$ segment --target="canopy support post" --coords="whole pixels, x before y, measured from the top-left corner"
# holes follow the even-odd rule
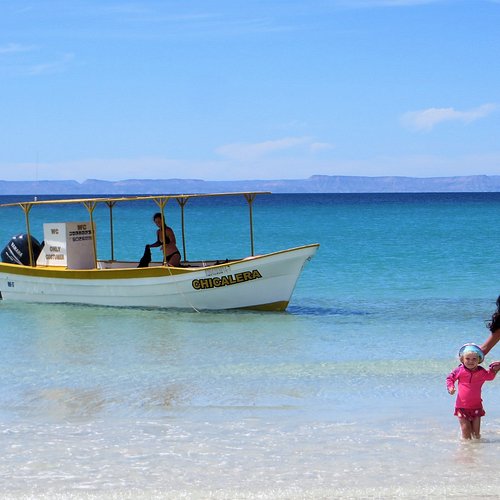
[[[114,239],[113,218],[113,208],[116,203],[116,201],[106,201],[106,205],[107,204],[109,208],[110,230],[110,238],[111,260],[114,261]]]
[[[176,198],[176,199],[178,203],[181,208],[181,224],[182,234],[183,256],[183,260],[186,261],[186,257],[185,228],[185,215],[184,208],[188,201],[188,198]]]
[[[250,232],[251,252],[251,256],[254,256],[254,246],[253,225],[253,202],[256,198],[256,194],[254,193],[247,193],[249,194],[244,194],[244,196],[248,203],[249,207],[249,218]]]
[[[89,213],[91,229],[92,238],[93,246],[94,268],[97,269],[97,252],[96,237],[94,225],[93,214],[95,208],[97,204],[97,202],[93,200],[89,201],[84,201],[83,204],[87,209]]]
[[[161,230],[163,233],[162,249],[163,253],[163,265],[166,266],[168,265],[166,259],[166,248],[165,235],[166,237],[165,228],[166,224],[165,217],[165,207],[167,203],[169,198],[160,197],[162,198],[154,198],[154,202],[157,204],[160,209],[161,215],[161,226],[162,224]]]
[[[29,213],[33,205],[30,203],[20,203],[20,206],[25,214],[25,218],[27,234],[28,249],[29,259],[30,266],[32,267],[35,265],[33,252],[31,238],[30,226],[29,217]]]

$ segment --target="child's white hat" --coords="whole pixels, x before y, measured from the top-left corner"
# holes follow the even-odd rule
[[[466,343],[460,348],[458,357],[460,358],[467,353],[472,353],[477,355],[480,364],[483,361],[485,356],[483,352],[480,347],[476,344],[472,343]]]

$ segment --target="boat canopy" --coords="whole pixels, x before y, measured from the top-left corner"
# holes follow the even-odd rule
[[[114,205],[121,202],[130,202],[147,200],[151,200],[155,202],[159,208],[162,218],[162,225],[165,221],[165,207],[170,200],[175,200],[179,205],[181,209],[181,217],[183,252],[183,257],[186,261],[185,229],[184,208],[187,203],[190,199],[197,198],[237,196],[243,196],[247,201],[249,208],[249,223],[250,235],[251,255],[254,256],[253,219],[253,202],[257,195],[271,194],[271,192],[265,191],[258,191],[248,192],[243,192],[209,193],[187,194],[151,195],[107,197],[73,198],[42,200],[35,199],[33,200],[1,204],[0,207],[10,207],[17,206],[21,208],[25,215],[29,254],[29,261],[31,266],[35,266],[34,257],[32,251],[29,215],[32,208],[39,205],[66,204],[80,204],[84,205],[89,214],[91,228],[95,228],[93,214],[95,209],[100,203],[109,206],[111,260],[114,260],[113,212]],[[97,251],[95,237],[93,239],[93,250],[95,267],[97,267]],[[163,264],[166,265],[165,250],[163,253],[164,257]]]

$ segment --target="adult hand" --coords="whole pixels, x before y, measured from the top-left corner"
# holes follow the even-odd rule
[[[500,361],[493,361],[489,366],[489,368],[496,372],[498,372],[500,369]]]

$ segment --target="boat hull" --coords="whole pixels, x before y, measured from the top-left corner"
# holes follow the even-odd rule
[[[304,265],[313,257],[319,245],[313,244],[231,262],[202,268],[174,268],[162,266],[143,268],[125,268],[78,270],[71,270],[64,268],[34,267],[0,263],[0,293],[3,300],[10,301],[49,303],[70,303],[106,306],[167,308],[205,310],[218,310],[244,308],[275,311],[283,311],[287,306]]]

